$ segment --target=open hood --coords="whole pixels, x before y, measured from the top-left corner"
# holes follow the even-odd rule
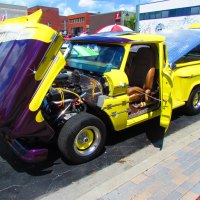
[[[63,42],[62,36],[57,33],[56,31],[49,27],[38,23],[42,13],[41,10],[31,15],[7,20],[6,20],[0,24],[0,127],[1,131],[8,132],[14,137],[23,137],[40,134],[40,137],[52,136],[53,132],[49,126],[47,125],[42,116],[40,111],[40,107],[46,93],[54,80],[54,79],[65,64],[65,60],[59,50]]]
[[[185,30],[165,30],[159,33],[162,35],[166,37],[166,42],[168,50],[168,59],[170,64],[172,64],[174,63],[184,55],[188,53],[190,51],[195,47],[200,44],[200,30],[196,30],[189,29]]]

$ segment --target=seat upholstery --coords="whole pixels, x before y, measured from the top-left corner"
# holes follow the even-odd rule
[[[148,102],[149,100],[149,96],[151,92],[153,84],[155,72],[155,68],[156,64],[155,61],[155,57],[153,49],[148,47],[141,47],[138,51],[131,65],[132,66],[128,66],[127,73],[128,78],[130,87],[128,88],[127,92],[129,96],[129,101],[132,102],[130,103],[143,101]]]

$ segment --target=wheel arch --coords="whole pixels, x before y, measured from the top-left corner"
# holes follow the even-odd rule
[[[192,93],[192,91],[193,91],[198,87],[200,87],[200,82],[197,83],[192,85],[190,90],[189,91],[191,92],[188,92],[187,97],[185,101],[186,103],[188,101]]]
[[[105,125],[107,130],[112,130],[112,131],[114,130],[114,126],[110,118],[107,113],[102,110],[98,107],[94,106],[96,107],[88,107],[88,113],[89,113],[97,117],[102,120]]]

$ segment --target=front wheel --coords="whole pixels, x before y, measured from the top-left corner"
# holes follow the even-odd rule
[[[86,162],[93,159],[98,156],[101,152],[103,150],[106,138],[106,128],[104,124],[100,119],[93,115],[86,113],[79,113],[73,117],[68,120],[64,125],[61,130],[58,139],[58,146],[62,154],[66,160],[72,163],[78,164]]]
[[[186,113],[189,115],[195,115],[199,113],[200,113],[200,86],[199,86],[195,88],[194,88],[190,95],[189,99],[186,104]]]

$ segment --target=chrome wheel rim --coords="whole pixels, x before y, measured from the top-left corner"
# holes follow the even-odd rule
[[[196,109],[200,108],[200,91],[199,91],[194,95],[193,102],[193,107]]]
[[[101,139],[101,135],[99,129],[93,126],[88,126],[79,131],[79,132],[76,137],[74,143],[74,149],[77,154],[83,156],[87,156],[93,153],[97,148],[100,143]]]

